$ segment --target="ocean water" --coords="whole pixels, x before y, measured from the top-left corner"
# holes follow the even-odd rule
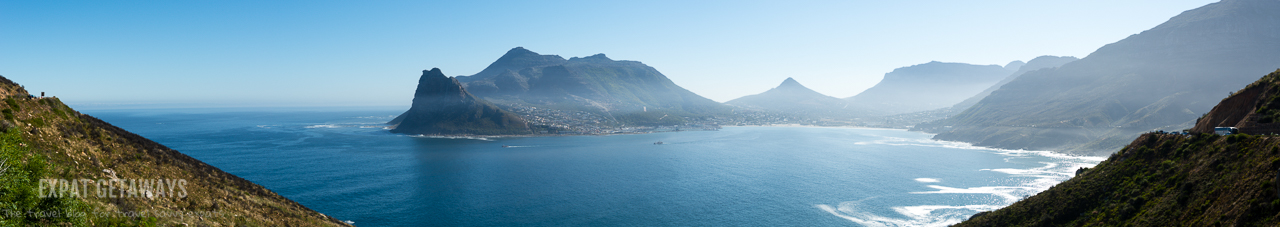
[[[83,111],[263,186],[322,213],[363,226],[923,226],[943,226],[959,222],[980,211],[997,209],[1070,178],[1076,168],[1093,166],[1104,158],[1055,155],[1045,152],[994,150],[964,144],[929,140],[930,134],[884,129],[786,127],[728,127],[718,131],[694,131],[625,135],[503,138],[436,138],[391,134],[381,125],[403,110],[385,109],[377,110],[326,109],[172,109]]]

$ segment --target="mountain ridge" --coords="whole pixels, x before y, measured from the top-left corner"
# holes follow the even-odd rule
[[[975,95],[1006,77],[1012,71],[998,65],[977,65],[962,63],[932,61],[927,63],[898,68],[884,75],[883,79],[874,86],[854,96],[846,98],[850,104],[850,108],[865,110],[881,115],[889,115],[932,110],[951,106]]]
[[[478,97],[502,106],[547,108],[565,111],[584,111],[604,119],[616,125],[671,125],[683,123],[688,118],[705,118],[729,113],[727,106],[698,95],[677,85],[657,70],[638,61],[613,60],[602,54],[583,57],[574,57],[567,60],[555,55],[543,55],[518,47],[513,49],[480,73],[459,79],[467,89]]]
[[[996,90],[973,106],[950,118],[916,126],[921,130],[937,134],[934,139],[967,142],[977,145],[1008,149],[1051,150],[1073,154],[1102,155],[1115,151],[1143,132],[1153,130],[1177,130],[1192,127],[1197,116],[1208,111],[1223,95],[1255,80],[1257,74],[1264,74],[1280,67],[1280,41],[1280,18],[1269,12],[1280,11],[1280,1],[1222,1],[1186,11],[1153,28],[1104,46],[1084,58],[1059,67],[1028,72]]]

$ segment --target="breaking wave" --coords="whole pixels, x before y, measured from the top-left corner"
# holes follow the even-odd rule
[[[974,146],[970,143],[889,137],[884,137],[875,141],[854,143],[860,145],[915,146],[975,150],[1006,156],[1006,163],[1012,158],[1034,156],[1047,157],[1050,161],[1039,162],[1042,166],[1024,169],[1006,168],[984,169],[978,170],[1002,173],[1017,177],[1030,178],[1030,180],[1017,182],[1013,185],[1000,185],[960,188],[941,185],[942,180],[934,178],[915,178],[914,181],[926,184],[931,191],[909,192],[916,195],[931,194],[952,194],[989,195],[1000,199],[984,203],[954,206],[944,205],[891,206],[892,211],[902,217],[888,217],[874,214],[867,209],[861,209],[861,201],[842,202],[835,205],[818,204],[814,206],[835,216],[866,226],[948,226],[965,220],[974,213],[998,209],[1045,190],[1074,176],[1075,170],[1082,167],[1093,167],[1107,157],[1080,156],[1061,154],[1045,151],[1007,150]]]

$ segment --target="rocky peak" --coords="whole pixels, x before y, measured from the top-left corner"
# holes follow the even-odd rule
[[[434,68],[430,70],[424,70],[416,89],[411,108],[387,124],[393,125],[393,133],[422,134],[438,134],[461,135],[467,134],[482,135],[504,135],[527,134],[532,133],[524,120],[517,116],[470,94],[457,79],[445,76],[440,69]]]
[[[786,90],[790,90],[799,89],[809,90],[808,88],[802,85],[792,78],[788,77],[778,86],[774,89]]]
[[[422,97],[432,97],[443,98],[447,97],[460,99],[465,97],[466,95],[465,91],[461,84],[456,79],[445,76],[440,69],[436,68],[429,70],[424,70],[415,92],[415,99]]]

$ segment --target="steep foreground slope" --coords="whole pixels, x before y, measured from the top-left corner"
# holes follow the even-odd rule
[[[996,211],[981,213],[956,226],[1118,226],[1122,225],[1145,226],[1275,226],[1280,223],[1280,143],[1280,137],[1242,134],[1223,136],[1209,133],[1217,126],[1242,126],[1241,130],[1264,134],[1278,133],[1267,123],[1258,123],[1275,114],[1270,107],[1280,96],[1280,71],[1276,71],[1224,100],[1201,119],[1190,135],[1155,133],[1144,134],[1094,168],[1079,171],[1077,176],[1038,194]]]
[[[1189,128],[1198,116],[1208,111],[1223,96],[1255,80],[1257,76],[1280,68],[1280,9],[1280,0],[1224,0],[1195,9],[1186,11],[1151,29],[1102,47],[1086,57],[1057,68],[1029,72],[1003,86],[976,104],[953,117],[920,128],[939,134],[934,139],[969,142],[977,145],[1013,149],[1054,150],[1080,154],[1105,155],[1122,147],[1142,132],[1159,129],[1167,130]]]
[[[445,76],[440,69],[434,68],[430,70],[424,70],[417,86],[411,108],[390,122],[393,126],[392,132],[414,134],[463,134],[486,135],[506,135],[531,134],[532,130],[524,120],[512,113],[502,110],[490,103],[475,97],[464,88],[456,79]]]
[[[44,226],[155,226],[346,226],[342,222],[309,209],[252,182],[230,174],[157,143],[67,107],[57,98],[30,98],[22,87],[0,76],[0,97],[3,97],[0,142],[0,206],[4,211],[0,225],[9,226],[39,225]],[[42,179],[66,179],[62,183],[77,182],[76,187],[67,184],[53,185]],[[174,188],[161,185],[179,186]]]

